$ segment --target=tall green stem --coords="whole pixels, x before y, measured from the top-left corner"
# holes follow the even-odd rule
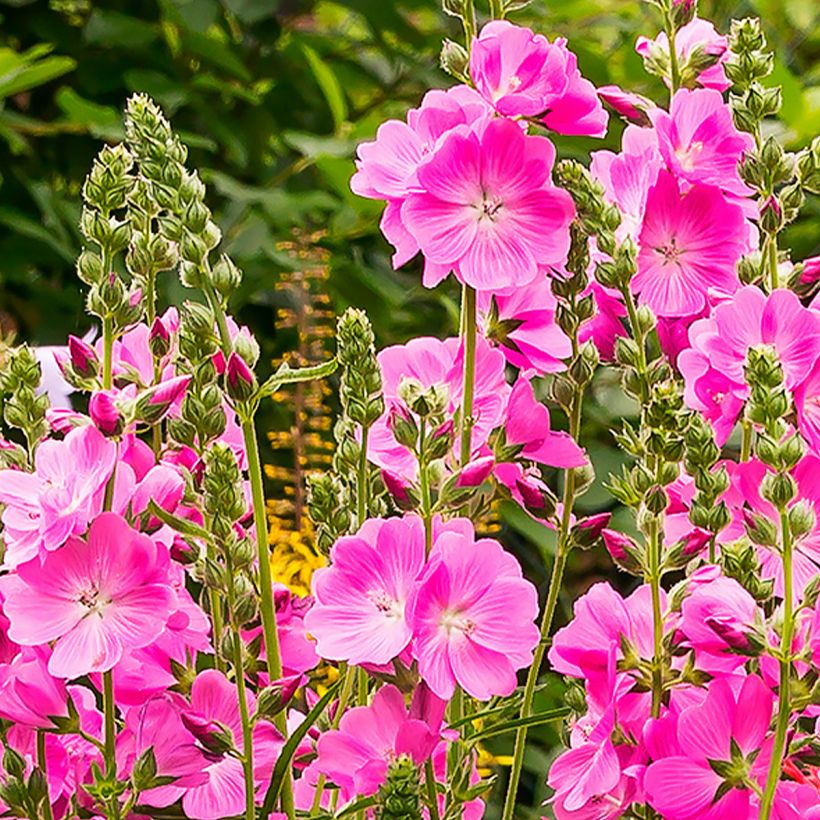
[[[769,271],[770,287],[772,291],[776,290],[779,284],[779,280],[777,254],[777,234],[768,234],[766,240],[767,266]]]
[[[228,553],[226,556],[227,582],[226,586],[228,610],[231,624],[233,659],[236,686],[243,740],[242,758],[245,784],[245,820],[255,820],[255,792],[253,754],[253,734],[248,707],[242,648],[242,639],[239,627],[234,616],[236,608],[232,559]]]
[[[429,555],[432,545],[432,514],[431,495],[427,461],[426,452],[426,422],[424,418],[420,419],[419,445],[419,478],[421,498],[421,510],[425,531],[425,554]]]
[[[112,384],[113,354],[113,343],[114,339],[113,324],[111,317],[105,317],[103,321],[103,359],[102,382],[103,388],[107,390],[111,388]]]
[[[361,429],[361,436],[357,482],[357,514],[358,526],[361,527],[367,518],[368,512],[368,461],[367,457],[368,435],[368,428],[362,424]]]
[[[41,772],[46,783],[48,783],[46,747],[46,733],[42,730],[38,729],[36,734],[37,756],[37,765]],[[53,820],[53,814],[50,795],[47,790],[43,802],[43,814],[44,820]]]
[[[669,47],[670,73],[671,94],[674,95],[676,91],[680,88],[681,80],[675,41],[676,31],[674,23],[671,18],[671,14],[665,14],[665,24]]]
[[[475,360],[477,328],[476,323],[476,290],[464,284],[462,297],[464,326],[463,331],[464,358],[463,381],[463,395],[461,413],[460,463],[462,467],[470,461],[472,448],[471,443],[471,435],[474,422],[473,415],[473,409],[475,378]]]
[[[104,750],[105,776],[107,781],[112,782],[116,779],[117,772],[116,767],[116,736],[115,705],[113,679],[112,670],[103,672],[103,700],[104,722]],[[106,807],[108,819],[118,820],[120,814],[119,797],[113,797]]]
[[[753,432],[752,422],[744,418],[741,423],[742,435],[740,458],[741,463],[749,460],[751,456]]]
[[[576,489],[575,471],[569,468],[565,473],[562,514],[557,539],[556,555],[554,560],[546,602],[540,626],[540,641],[534,653],[533,662],[528,671],[520,713],[522,720],[532,715],[536,685],[547,647],[570,547],[569,535]],[[523,763],[528,729],[527,725],[517,728],[513,757],[502,816],[502,820],[513,820],[518,789]],[[580,432],[583,397],[583,386],[576,384],[570,411],[570,434],[576,442]],[[572,341],[574,357],[578,352],[577,335]]]
[[[264,488],[257,440],[252,417],[240,419],[248,463],[248,471],[250,479],[260,587],[260,607],[268,675],[271,682],[282,678],[282,666],[273,593]],[[223,354],[227,360],[233,350],[224,309],[212,287],[206,283],[204,291],[214,313]],[[290,774],[286,774],[281,793],[282,809],[290,820],[294,820],[295,812]],[[286,716],[283,710],[274,719],[274,724],[283,738],[287,738]]]
[[[659,521],[657,516],[653,516],[649,523],[648,551],[649,555],[649,575],[648,580],[651,590],[653,621],[652,697],[652,717],[659,718],[663,692],[663,658],[662,651],[663,625],[660,598],[661,579],[660,570],[660,558],[661,546],[659,532]]]
[[[783,622],[780,651],[780,675],[777,722],[765,789],[760,807],[760,820],[769,820],[777,787],[781,776],[788,729],[791,716],[791,658],[794,629],[793,576],[793,545],[787,513],[785,509],[781,509],[780,518],[782,537],[782,555],[784,579]]]

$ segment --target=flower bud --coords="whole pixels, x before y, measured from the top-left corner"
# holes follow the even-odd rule
[[[184,394],[192,377],[187,375],[172,378],[142,392],[137,398],[135,406],[135,419],[150,425],[156,424],[168,413],[171,408]]]
[[[235,749],[234,739],[231,731],[218,722],[206,719],[195,713],[182,713],[181,718],[183,725],[206,750],[214,754],[223,755]]]
[[[234,401],[241,402],[249,400],[257,391],[258,384],[255,376],[242,357],[235,352],[231,352],[226,367],[225,378],[226,392]]]
[[[398,475],[382,468],[381,476],[386,488],[400,509],[412,509],[414,506],[413,499],[411,495],[411,486],[405,479]]]
[[[442,69],[449,74],[457,79],[464,81],[468,77],[469,61],[469,55],[465,48],[459,44],[448,39],[444,39],[440,56],[440,64]]]
[[[779,201],[775,195],[770,195],[765,201],[761,207],[759,220],[762,230],[769,234],[775,234],[781,230],[784,223],[782,210]]]
[[[89,414],[94,424],[100,432],[109,437],[116,436],[122,433],[124,428],[124,418],[114,398],[116,394],[112,391],[97,391],[91,395],[89,402]]]
[[[452,419],[448,419],[437,428],[432,433],[425,443],[425,455],[428,460],[433,460],[444,457],[451,450],[453,441],[454,431],[454,424]]]
[[[747,534],[750,540],[755,544],[762,546],[773,547],[777,545],[778,541],[778,533],[777,528],[774,523],[764,516],[754,513],[751,510],[743,509],[744,526]]]
[[[601,534],[605,546],[614,562],[622,569],[632,574],[642,574],[641,550],[634,540],[622,533],[608,529],[604,529]]]
[[[570,538],[573,545],[583,549],[588,549],[596,544],[610,520],[611,514],[607,512],[587,517],[576,523],[572,528],[570,532]]]
[[[164,322],[160,317],[156,317],[153,322],[149,332],[149,345],[153,356],[157,359],[163,358],[168,352],[170,348],[170,334]]]
[[[292,699],[302,682],[302,676],[298,674],[281,678],[267,686],[258,694],[256,711],[258,715],[271,718],[283,711]]]
[[[466,465],[458,474],[456,481],[456,486],[460,488],[467,487],[476,487],[481,485],[491,473],[496,461],[493,456],[485,456],[473,460]]]
[[[410,449],[415,449],[418,441],[418,428],[412,415],[404,404],[398,403],[393,403],[390,408],[388,415],[388,421],[392,434],[398,443]]]
[[[93,378],[99,373],[99,361],[93,348],[84,340],[72,335],[68,336],[68,345],[70,361],[75,373],[83,378]]]

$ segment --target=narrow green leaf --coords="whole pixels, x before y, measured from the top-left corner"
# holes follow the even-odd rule
[[[346,120],[348,115],[348,111],[346,99],[340,83],[330,67],[322,59],[314,49],[304,44],[302,49],[316,80],[320,87],[327,101],[333,117],[335,127],[337,131]]]
[[[262,807],[262,817],[269,817],[272,812],[282,786],[286,773],[290,767],[292,758],[299,744],[330,702],[341,685],[341,681],[336,681],[308,713],[300,724],[288,738],[281,751],[272,773],[271,780],[267,789]]]
[[[192,521],[177,516],[163,509],[153,499],[148,502],[148,512],[179,533],[186,536],[208,540],[211,538],[209,532]]]
[[[558,708],[524,718],[520,718],[504,722],[503,724],[494,725],[471,736],[469,741],[474,742],[482,741],[487,738],[512,731],[521,727],[526,727],[538,725],[562,718],[569,714],[572,710],[568,707],[560,707]]]
[[[260,388],[259,393],[260,397],[267,397],[272,395],[284,385],[315,380],[327,377],[335,371],[338,364],[335,357],[318,365],[303,368],[291,369],[285,362]]]

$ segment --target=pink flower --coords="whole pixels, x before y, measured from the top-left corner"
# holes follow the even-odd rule
[[[563,262],[569,245],[568,225],[575,214],[572,199],[566,192],[551,185],[550,176],[555,154],[553,146],[545,137],[526,136],[518,125],[508,120],[498,119],[489,123],[481,134],[457,128],[443,138],[434,152],[417,169],[420,192],[410,194],[402,206],[401,218],[428,261],[446,270],[452,269],[460,281],[479,289],[499,289],[530,283],[538,273]]]
[[[532,283],[513,289],[507,294],[482,291],[478,294],[479,308],[483,315],[483,323],[488,340],[499,347],[511,364],[526,371],[534,371],[540,375],[565,369],[564,360],[571,356],[571,343],[555,321],[556,301],[545,278],[536,278]]]
[[[517,453],[519,458],[545,465],[564,469],[583,466],[587,461],[584,451],[572,438],[568,433],[551,431],[549,412],[544,405],[536,401],[531,383],[527,379],[519,377],[513,387],[507,407],[507,417],[504,427],[507,445],[521,449]]]
[[[42,551],[57,550],[69,536],[84,533],[90,520],[101,510],[105,486],[114,468],[117,447],[93,427],[87,425],[70,431],[62,441],[47,440],[40,444],[35,457],[35,472],[31,474],[16,470],[0,470],[0,502],[6,505],[2,518],[4,526],[4,538],[7,548],[5,563],[12,567],[29,560]]]
[[[669,738],[665,746],[679,752],[655,761],[646,769],[644,784],[650,804],[668,820],[687,820],[704,817],[729,819],[749,816],[751,790],[740,785],[718,792],[724,782],[709,761],[731,762],[733,743],[750,768],[755,764],[765,777],[765,768],[761,765],[766,756],[757,757],[769,728],[774,697],[759,677],[750,674],[736,695],[725,678],[711,680],[704,703],[684,709],[677,720],[676,735]]]
[[[659,316],[684,316],[698,313],[706,307],[708,289],[715,288],[731,294],[741,286],[734,266],[747,248],[747,227],[741,207],[727,201],[716,187],[696,185],[683,195],[676,179],[668,172],[661,172],[655,184],[647,194],[646,211],[639,237],[638,271],[630,283],[641,302],[648,304]]]
[[[751,595],[732,578],[718,577],[707,583],[698,585],[691,594],[684,599],[681,609],[682,614],[680,628],[693,648],[698,666],[706,671],[728,673],[743,665],[745,659],[742,654],[732,654],[735,650],[742,653],[752,649],[752,633],[760,617],[757,605]]]
[[[119,435],[124,430],[124,418],[117,402],[118,392],[111,390],[102,390],[93,392],[89,400],[89,416],[96,427],[104,436],[111,437]]]
[[[356,535],[340,538],[331,550],[331,566],[315,571],[312,584],[315,603],[305,617],[305,626],[317,641],[317,651],[321,657],[353,663],[387,664],[408,646],[413,632],[405,616],[405,606],[425,560],[425,541],[423,525],[417,515],[400,518],[367,520]]]
[[[598,88],[598,94],[601,100],[618,114],[629,122],[644,127],[652,123],[647,113],[654,107],[653,101],[634,93],[625,91],[616,85],[606,85]]]
[[[470,533],[445,531],[436,538],[428,565],[408,604],[407,617],[413,631],[413,650],[418,660],[420,674],[435,694],[446,699],[451,697],[457,684],[474,697],[484,701],[494,695],[509,695],[516,686],[516,670],[530,664],[540,633],[533,622],[538,612],[537,594],[533,586],[523,578],[518,562],[495,541],[488,539],[474,541]]]
[[[236,757],[223,753],[209,751],[205,772],[207,779],[199,785],[188,786],[183,795],[182,804],[187,816],[204,820],[216,820],[243,814],[245,803],[243,763]],[[200,673],[194,681],[191,691],[191,705],[185,714],[190,717],[190,724],[196,723],[213,726],[229,733],[240,755],[244,750],[243,734],[236,689],[221,672],[212,669]],[[260,800],[269,782],[272,770],[282,746],[281,738],[270,723],[258,721],[253,728],[254,781]],[[252,692],[247,692],[248,706],[251,715],[255,710],[256,700]]]
[[[596,309],[591,318],[583,323],[579,332],[579,341],[584,342],[591,339],[603,360],[610,361],[614,360],[614,349],[617,338],[627,335],[622,319],[627,313],[622,297],[616,290],[604,287],[592,280],[588,289],[593,295]]]
[[[425,688],[423,683],[418,690],[409,714],[402,694],[394,685],[387,685],[378,690],[369,706],[359,707],[347,711],[340,721],[339,729],[326,732],[319,739],[317,746],[318,757],[316,768],[340,788],[343,804],[356,796],[374,795],[385,780],[390,763],[400,755],[409,755],[418,766],[429,758],[440,737],[440,727],[445,703],[434,697],[432,707],[421,713],[420,698]]]
[[[383,392],[387,410],[371,429],[368,441],[368,456],[375,464],[392,473],[407,478],[415,478],[417,470],[416,459],[410,450],[396,442],[389,423],[391,405],[400,403],[398,392],[402,379],[414,379],[426,389],[436,385],[446,385],[449,395],[445,414],[452,416],[461,405],[463,392],[463,351],[459,339],[451,338],[444,341],[430,337],[418,337],[403,345],[387,347],[377,355],[383,378]],[[501,423],[510,391],[506,381],[504,355],[493,348],[481,337],[477,338],[474,395],[474,416],[476,420],[472,430],[472,448],[474,452],[486,442],[492,430]]]
[[[794,389],[807,377],[820,353],[820,315],[802,306],[795,294],[788,290],[778,289],[767,296],[757,288],[748,285],[735,294],[733,298],[716,307],[711,317],[695,322],[690,329],[690,339],[694,348],[706,356],[714,369],[739,386],[745,385],[744,368],[749,350],[754,347],[769,346],[773,348],[783,369],[786,388]]]
[[[104,512],[91,524],[87,543],[73,535],[61,550],[46,555],[43,561],[31,561],[17,568],[17,574],[3,579],[6,613],[11,623],[9,634],[18,644],[34,646],[56,640],[48,666],[51,675],[67,678],[112,669],[126,649],[148,646],[160,633],[175,605],[175,596],[168,583],[168,554],[148,537],[133,530],[121,516]]]
[[[675,35],[675,48],[679,63],[684,66],[695,51],[718,58],[715,63],[701,72],[697,79],[699,86],[723,92],[731,86],[725,75],[722,64],[728,59],[728,39],[718,33],[711,22],[696,17],[680,28]],[[654,49],[667,55],[669,50],[668,39],[665,32],[661,32],[654,41],[644,37],[639,37],[636,44],[636,52],[646,59]]]
[[[0,667],[0,717],[27,727],[46,729],[54,728],[52,717],[66,717],[68,713],[67,703],[68,695],[64,682],[52,676],[47,668],[50,653],[47,648],[31,648],[25,647],[11,662]]]
[[[737,166],[743,154],[753,146],[752,136],[740,132],[735,128],[729,106],[724,102],[721,93],[712,89],[679,89],[672,99],[669,113],[658,109],[652,115],[658,139],[659,150],[670,171],[678,177],[692,183],[710,184],[726,192],[740,196],[746,196],[751,192],[740,179]]]
[[[472,45],[470,60],[470,74],[477,90],[503,116],[541,117],[548,127],[561,133],[595,136],[604,136],[608,119],[596,97],[594,86],[580,76],[575,56],[566,49],[566,40],[560,39],[551,44],[543,35],[536,35],[528,28],[516,26],[506,21],[492,21],[484,26]]]
[[[164,808],[185,795],[190,788],[202,785],[209,780],[205,770],[210,762],[182,722],[180,711],[187,704],[178,696],[166,694],[149,700],[140,708],[126,710],[125,731],[120,734],[118,746],[118,759],[125,757],[126,748],[128,753],[121,775],[124,779],[132,763],[149,749],[153,750],[157,776],[173,778],[173,782],[140,793],[140,804]]]
[[[798,427],[803,436],[815,451],[820,451],[820,365],[817,360],[804,379],[795,390],[794,395],[795,408],[797,413]]]
[[[99,363],[95,351],[88,342],[71,334],[68,338],[68,348],[71,365],[76,373],[83,378],[93,378],[99,371]]]

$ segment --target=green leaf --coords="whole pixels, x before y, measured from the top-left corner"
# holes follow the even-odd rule
[[[98,104],[82,98],[75,90],[67,86],[59,89],[55,96],[55,101],[71,122],[82,125],[94,136],[98,138],[121,138],[123,133],[120,115],[118,111],[111,107]]]
[[[330,702],[341,685],[341,679],[330,687],[322,697],[308,713],[300,724],[288,738],[283,746],[272,773],[271,778],[262,807],[262,817],[269,817],[280,792],[286,774],[290,768],[292,758],[299,744]]]
[[[489,727],[469,737],[471,742],[478,742],[490,737],[506,733],[522,727],[529,727],[539,725],[563,718],[571,712],[570,707],[561,707],[527,717],[506,721],[503,723]]]
[[[39,242],[46,244],[69,264],[73,265],[75,256],[74,251],[62,243],[48,230],[37,222],[31,219],[22,212],[12,208],[0,207],[0,223],[10,228],[17,233]]]
[[[148,512],[176,531],[183,535],[195,538],[200,538],[209,541],[211,537],[209,532],[192,521],[177,516],[163,509],[152,498],[148,503]]]
[[[302,50],[315,77],[328,103],[334,122],[335,127],[337,131],[346,120],[348,115],[347,103],[341,86],[335,74],[314,49],[307,45],[303,45]]]
[[[260,387],[259,397],[267,397],[273,395],[281,387],[288,384],[311,381],[329,376],[337,369],[338,364],[335,357],[319,365],[296,369],[292,369],[285,363]]]
[[[69,57],[55,56],[37,59],[36,55],[43,52],[33,50],[35,55],[32,59],[32,51],[19,55],[9,49],[0,49],[0,98],[4,98],[44,84],[74,69],[76,65],[75,61]]]

